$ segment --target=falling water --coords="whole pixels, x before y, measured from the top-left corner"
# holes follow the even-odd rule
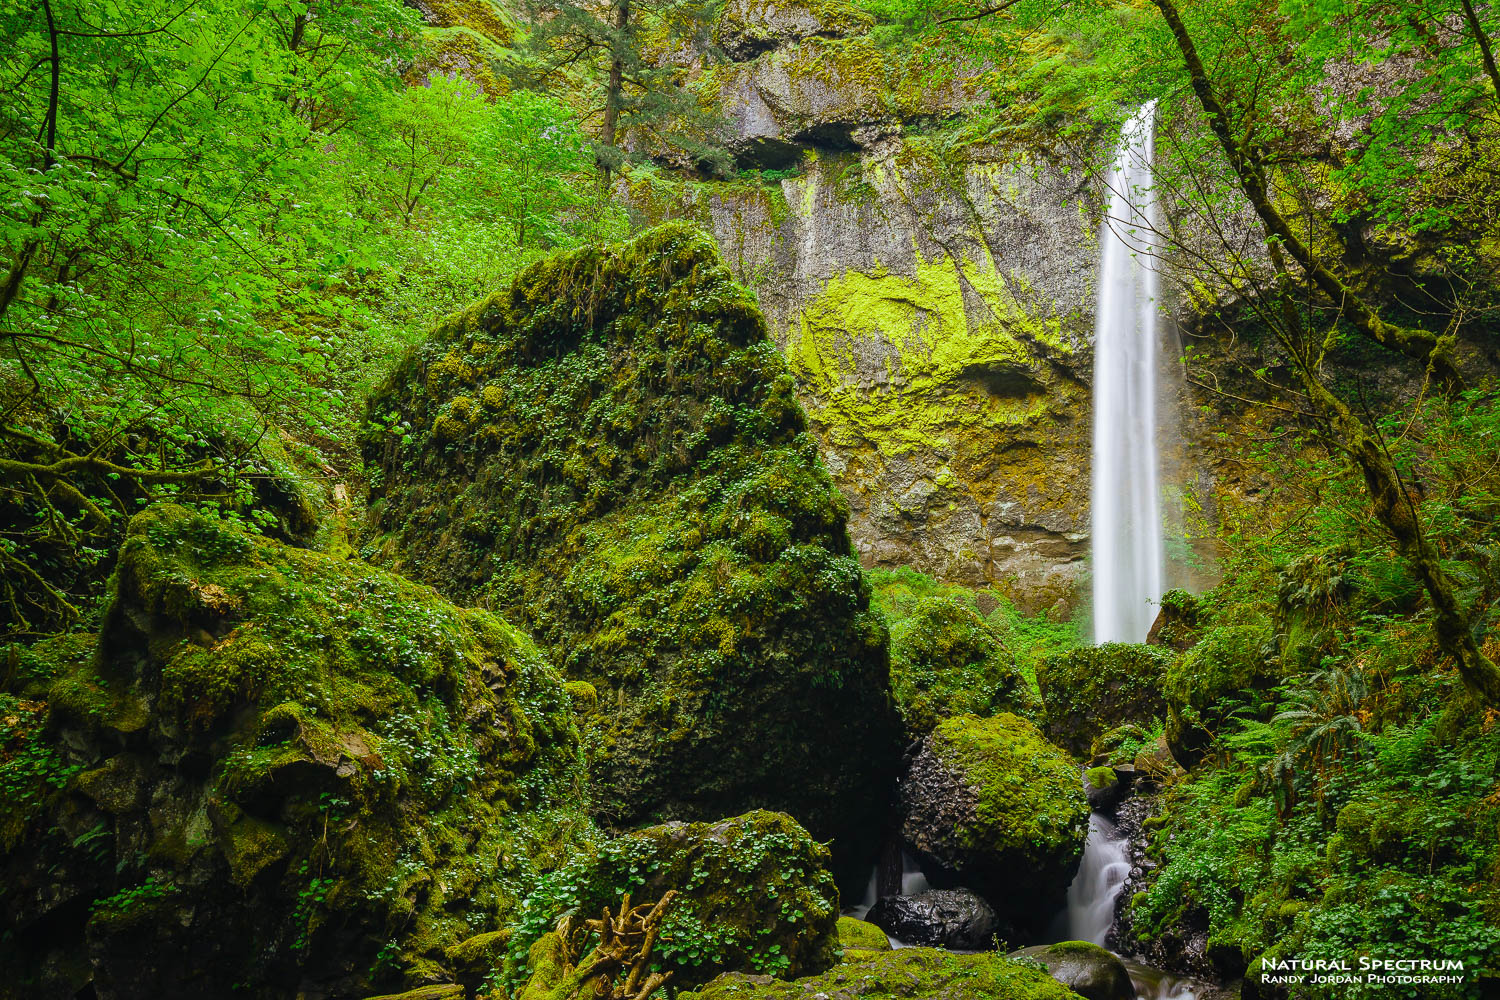
[[[1156,205],[1152,188],[1153,104],[1147,104],[1124,126],[1107,187],[1110,194],[1106,223],[1101,229],[1101,256],[1095,338],[1092,512],[1093,536],[1093,606],[1095,643],[1144,641],[1154,617],[1152,605],[1162,594],[1163,564],[1162,519],[1159,505],[1155,402],[1158,277],[1150,262]]]
[[[1131,868],[1126,842],[1117,832],[1114,824],[1097,812],[1091,815],[1085,850],[1078,873],[1068,888],[1066,909],[1063,915],[1065,931],[1060,937],[1067,940],[1082,940],[1103,946],[1113,925],[1117,898]]]

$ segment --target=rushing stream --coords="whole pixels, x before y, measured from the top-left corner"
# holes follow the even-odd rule
[[[1084,856],[1077,874],[1068,889],[1066,910],[1060,915],[1053,933],[1058,940],[1081,940],[1104,946],[1113,924],[1117,897],[1130,871],[1127,842],[1119,836],[1114,824],[1100,813],[1092,813],[1090,821]]]
[[[1085,850],[1079,869],[1068,890],[1066,907],[1052,927],[1054,940],[1079,940],[1105,946],[1114,924],[1118,898],[1131,867],[1127,842],[1108,818],[1097,812],[1091,814]],[[1121,954],[1121,959],[1141,1000],[1196,1000],[1206,992],[1206,984],[1156,969]]]

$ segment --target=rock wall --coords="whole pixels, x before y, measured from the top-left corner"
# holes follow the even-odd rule
[[[1059,170],[1006,162],[947,162],[919,141],[893,139],[872,150],[822,159],[803,175],[781,183],[789,211],[773,229],[754,226],[755,205],[727,195],[713,199],[708,211],[726,252],[756,289],[794,373],[829,466],[851,503],[851,531],[866,566],[917,565],[951,581],[1006,583],[1041,607],[1072,595],[1087,550],[1090,316],[1095,238],[1087,223],[1087,193]]]

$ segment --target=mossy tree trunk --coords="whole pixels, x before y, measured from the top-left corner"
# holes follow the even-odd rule
[[[1278,269],[1282,312],[1280,325],[1275,327],[1278,340],[1291,360],[1316,415],[1324,424],[1326,440],[1349,455],[1362,475],[1376,519],[1390,533],[1400,554],[1414,567],[1434,609],[1434,632],[1440,648],[1454,659],[1464,684],[1486,705],[1500,705],[1500,670],[1479,648],[1461,610],[1450,577],[1442,567],[1437,547],[1424,529],[1411,496],[1378,432],[1352,411],[1319,377],[1322,355],[1312,350],[1313,338],[1304,335],[1305,325],[1299,320],[1294,303],[1294,291],[1283,255],[1272,245],[1272,260]]]
[[[1500,706],[1500,669],[1478,648],[1455,594],[1450,577],[1441,565],[1437,547],[1424,529],[1410,495],[1380,438],[1305,365],[1298,364],[1298,372],[1307,393],[1320,417],[1326,422],[1331,437],[1352,458],[1364,480],[1376,518],[1392,536],[1401,555],[1411,564],[1425,588],[1434,612],[1434,629],[1440,649],[1454,659],[1465,685],[1487,705]]]

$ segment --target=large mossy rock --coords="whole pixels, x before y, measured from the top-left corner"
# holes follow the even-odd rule
[[[1077,996],[1035,965],[1014,961],[991,952],[961,954],[930,948],[905,948],[888,951],[851,951],[839,965],[820,975],[789,981],[759,975],[730,974],[719,977],[697,992],[680,994],[679,1000],[912,1000],[1078,1000]]]
[[[701,984],[726,971],[765,972],[788,978],[822,972],[838,959],[839,894],[828,868],[829,852],[786,814],[757,811],[712,823],[670,823],[639,830],[607,842],[595,852],[581,854],[544,878],[525,900],[511,940],[507,976],[514,983],[535,975],[533,948],[568,913],[595,917],[607,906],[616,911],[627,892],[636,904],[658,900],[670,889],[679,895],[667,913],[653,957],[661,969],[673,972],[673,985],[683,988]]]
[[[1039,707],[1036,694],[995,631],[970,605],[949,596],[925,596],[905,603],[890,613],[891,688],[909,738],[921,739],[943,719],[958,714],[989,715],[1002,711],[1031,714]]]
[[[1096,944],[1082,941],[1067,941],[1048,945],[1031,947],[1012,953],[1007,957],[1027,959],[1041,963],[1052,977],[1087,1000],[1135,1000],[1137,994],[1128,970],[1119,957]]]
[[[1175,658],[1169,650],[1145,645],[1110,643],[1101,646],[1080,648],[1044,659],[1037,669],[1037,679],[1046,713],[1046,736],[1076,755],[1086,755],[1096,737],[1124,723],[1148,724],[1165,714],[1166,706],[1162,691],[1167,670]]]
[[[1234,713],[1268,714],[1271,688],[1282,678],[1272,629],[1264,621],[1216,626],[1205,629],[1202,639],[1174,661],[1164,677],[1163,688],[1168,708],[1165,736],[1172,754],[1184,767],[1194,766],[1212,744],[1213,736]]]
[[[525,270],[512,286],[450,321],[404,361],[372,400],[364,452],[374,472],[371,553],[401,571],[526,623],[570,679],[592,683],[600,705],[589,726],[599,816],[617,827],[674,818],[713,818],[760,806],[785,810],[850,858],[877,834],[896,766],[896,724],[888,702],[886,636],[847,538],[847,505],[828,477],[795,397],[791,378],[749,293],[734,283],[705,234],[670,224],[631,241],[555,257]]]
[[[1089,809],[1076,764],[1026,720],[1007,713],[986,720],[965,715],[943,721],[918,748],[900,785],[903,837],[919,853],[930,878],[939,883],[956,881],[983,894],[1001,918],[1023,934],[1039,930],[1062,900],[1081,858],[1087,831]]]
[[[23,701],[25,722],[13,728],[8,697],[3,765],[0,974],[38,996],[151,997],[362,995],[453,978],[445,950],[504,922],[518,904],[514,880],[526,874],[525,850],[585,822],[576,809],[584,774],[580,743],[561,680],[529,639],[489,612],[457,609],[431,591],[374,568],[256,538],[221,520],[161,505],[137,516],[128,527],[98,648],[55,659],[58,675],[43,700]]]

